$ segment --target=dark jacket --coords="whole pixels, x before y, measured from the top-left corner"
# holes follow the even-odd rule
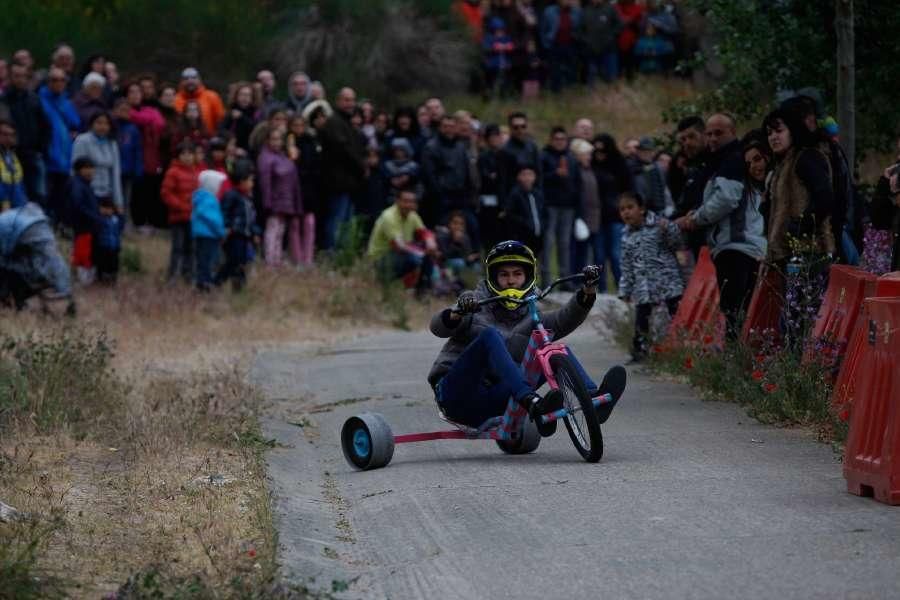
[[[497,329],[506,342],[506,346],[514,362],[522,363],[533,325],[527,306],[521,306],[514,310],[509,310],[495,303],[487,305],[477,313],[465,316],[458,322],[449,321],[449,308],[432,316],[430,329],[435,336],[448,339],[435,361],[428,376],[428,382],[434,387],[449,370],[468,345],[484,330],[491,327]],[[542,313],[543,325],[554,332],[553,339],[560,340],[572,332],[586,319],[596,298],[579,292],[571,297],[562,309]],[[490,297],[491,293],[483,280],[475,289],[478,299]]]
[[[601,223],[622,223],[618,208],[619,195],[626,191],[632,191],[634,187],[634,182],[624,160],[618,161],[612,161],[608,160],[601,163],[595,162],[593,166],[594,173],[597,180],[597,185],[602,201]]]
[[[133,123],[128,121],[116,120],[116,135],[120,158],[120,164],[121,176],[137,177],[142,177],[144,165],[142,137],[139,128]]]
[[[69,201],[72,226],[76,235],[84,233],[98,234],[103,224],[99,209],[99,202],[91,187],[91,183],[76,175],[70,179],[69,190]]]
[[[655,162],[645,163],[636,158],[628,158],[627,162],[634,182],[634,191],[643,197],[646,208],[658,214],[662,214],[666,207],[666,182],[664,174]]]
[[[250,135],[257,123],[254,113],[253,106],[246,109],[241,109],[234,104],[227,113],[220,127],[221,130],[227,131],[234,135],[237,146],[245,150],[250,151],[249,141]],[[233,110],[237,110],[242,114],[236,119],[232,114]]]
[[[877,184],[874,196],[870,207],[872,226],[877,229],[890,231],[893,236],[893,250],[892,271],[900,271],[900,208],[894,204],[890,188],[890,181],[882,176]]]
[[[345,193],[355,193],[361,190],[365,183],[365,147],[359,134],[351,125],[349,116],[337,110],[326,122],[318,134],[322,149],[322,186],[324,192],[333,195]]]
[[[623,26],[621,19],[617,11],[610,3],[600,6],[588,4],[582,9],[582,18],[576,33],[576,37],[583,49],[593,54],[601,54],[617,50],[616,43]]]
[[[51,126],[45,114],[40,98],[36,93],[29,91],[23,91],[11,86],[6,91],[0,99],[8,108],[10,118],[16,128],[17,138],[17,153],[24,162],[30,161],[31,157],[38,153],[44,152],[50,142]]]
[[[569,208],[577,208],[579,200],[580,175],[578,165],[572,153],[568,150],[558,151],[548,146],[542,151],[542,170],[544,174],[544,180],[543,193],[546,206]],[[568,170],[566,176],[561,176],[556,172],[561,163],[564,159]]]
[[[300,180],[300,186],[303,197],[304,210],[320,216],[322,210],[321,185],[321,156],[322,150],[316,137],[307,133],[295,139],[294,142],[300,154],[295,163]]]
[[[483,196],[496,196],[499,198],[500,192],[499,169],[499,154],[497,150],[485,149],[479,155],[477,164],[479,173],[480,187],[479,194]]]
[[[543,173],[541,167],[541,158],[540,151],[535,143],[531,139],[521,142],[511,137],[499,152],[498,159],[501,201],[508,195],[516,183],[517,174],[522,167],[529,166],[536,170],[536,177],[535,188],[543,189]]]
[[[237,189],[231,189],[222,197],[221,206],[225,228],[234,236],[249,238],[260,234],[259,228],[256,222],[256,213],[252,199],[245,196]]]
[[[448,196],[458,197],[471,189],[468,165],[468,157],[465,145],[459,139],[449,139],[438,134],[426,144],[422,154],[422,163],[421,168],[423,182],[429,195],[435,198],[444,198]]]
[[[507,234],[509,239],[517,239],[536,250],[544,232],[544,197],[540,190],[534,188],[529,193],[517,185],[507,197],[504,203],[503,217],[508,229]]]
[[[97,99],[92,99],[82,91],[75,96],[72,101],[81,120],[81,132],[88,131],[91,122],[95,115],[109,111],[108,108],[102,97]]]

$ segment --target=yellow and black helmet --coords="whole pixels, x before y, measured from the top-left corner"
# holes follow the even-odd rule
[[[487,255],[484,262],[487,286],[493,294],[519,300],[523,298],[535,288],[537,268],[537,260],[531,249],[521,242],[510,240],[496,244]],[[520,288],[500,289],[497,279],[497,273],[500,266],[507,264],[514,264],[522,266],[525,270],[526,278],[524,283]],[[500,302],[506,308],[512,310],[520,306],[514,302]]]

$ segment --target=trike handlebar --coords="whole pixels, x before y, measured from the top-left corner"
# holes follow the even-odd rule
[[[533,293],[523,298],[519,299],[502,296],[494,296],[482,299],[478,301],[478,305],[482,306],[500,301],[509,302],[519,305],[527,304],[532,301],[539,301],[543,299],[554,289],[560,285],[572,281],[582,280],[586,277],[582,273],[578,273],[566,277],[560,278],[551,283],[546,289],[542,290],[538,289]],[[459,313],[458,309],[454,307],[453,311]]]

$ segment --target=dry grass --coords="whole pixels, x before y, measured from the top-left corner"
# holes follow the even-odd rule
[[[552,127],[558,124],[570,129],[578,118],[587,117],[594,121],[596,133],[609,132],[621,143],[627,138],[661,133],[669,129],[662,123],[661,114],[677,101],[693,97],[694,91],[689,83],[679,79],[649,78],[639,77],[632,85],[619,82],[612,84],[599,84],[593,91],[581,88],[556,95],[547,92],[537,101],[524,103],[517,99],[484,100],[467,96],[453,96],[444,101],[448,111],[463,109],[471,111],[484,123],[506,124],[507,115],[514,110],[524,110],[530,118],[532,133],[541,145],[546,140]]]
[[[275,272],[257,266],[245,291],[199,295],[184,284],[169,286],[162,280],[168,253],[166,237],[127,238],[131,264],[140,263],[140,273],[123,272],[116,288],[98,286],[77,290],[79,312],[75,321],[45,316],[33,306],[20,314],[0,313],[0,333],[20,341],[25,354],[39,347],[67,364],[56,370],[52,358],[35,359],[40,366],[24,384],[10,378],[10,395],[27,388],[28,401],[12,414],[0,407],[0,499],[35,518],[30,522],[0,526],[0,539],[17,549],[35,538],[35,523],[53,532],[39,542],[34,568],[48,583],[59,577],[68,596],[91,597],[114,592],[131,577],[128,597],[136,597],[133,587],[140,583],[169,593],[198,586],[216,597],[248,597],[274,584],[276,545],[261,454],[269,444],[261,438],[255,421],[260,398],[243,377],[255,350],[265,345],[292,342],[324,342],[394,325],[421,326],[436,304],[414,302],[399,290],[384,291],[364,264],[343,276],[322,267],[301,272],[288,268]],[[94,390],[67,387],[64,380],[78,376],[71,369],[114,369]],[[114,353],[103,368],[104,351],[82,365],[73,357],[89,352],[100,339],[109,339]],[[226,484],[197,483],[198,477],[224,476]],[[66,411],[68,402],[89,405],[91,410]],[[42,587],[36,597],[50,594],[52,587]],[[5,575],[0,554],[0,583]]]

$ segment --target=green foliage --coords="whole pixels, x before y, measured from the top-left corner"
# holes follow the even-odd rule
[[[742,119],[756,119],[774,104],[776,92],[812,86],[823,91],[831,113],[835,114],[836,86],[836,38],[834,30],[834,2],[809,2],[798,0],[746,0],[739,2],[728,0],[687,0],[688,6],[704,14],[717,41],[713,57],[722,64],[724,75],[715,88],[703,94],[695,101],[683,104],[664,115],[670,121],[686,114],[714,110],[729,110]],[[890,143],[900,116],[900,107],[890,97],[900,74],[900,65],[895,58],[900,50],[900,38],[892,34],[900,24],[900,4],[881,0],[855,0],[856,42],[858,144],[860,148],[883,148]]]
[[[336,270],[345,275],[349,273],[360,258],[365,253],[368,236],[365,218],[355,216],[339,226],[335,250],[331,258],[331,263]]]
[[[108,417],[121,397],[122,389],[111,367],[112,348],[104,333],[92,335],[76,330],[60,330],[44,335],[32,334],[22,338],[5,337],[0,349],[0,427],[15,419],[28,418],[41,430],[48,430],[67,425],[77,425],[89,419]]]
[[[64,581],[44,571],[38,564],[39,556],[46,546],[51,536],[61,527],[62,523],[59,517],[54,517],[50,522],[31,520],[11,524],[0,538],[0,600],[49,600],[68,597],[66,585]]]
[[[437,92],[464,85],[471,58],[471,42],[458,20],[451,17],[450,0],[334,0],[319,2],[312,0],[268,0],[260,3],[241,0],[34,0],[30,2],[5,2],[0,21],[0,57],[20,48],[30,48],[39,66],[46,66],[53,47],[62,40],[74,47],[80,64],[90,53],[108,53],[125,75],[151,70],[166,80],[177,82],[180,71],[187,65],[197,65],[206,84],[223,91],[229,82],[250,78],[259,68],[274,68],[282,82],[296,69],[306,69],[325,82],[330,92],[340,85],[356,85],[368,96],[383,100],[410,89],[428,89]]]
[[[127,245],[122,247],[120,258],[121,267],[124,272],[134,274],[139,274],[144,272],[144,267],[140,251],[137,247]]]

